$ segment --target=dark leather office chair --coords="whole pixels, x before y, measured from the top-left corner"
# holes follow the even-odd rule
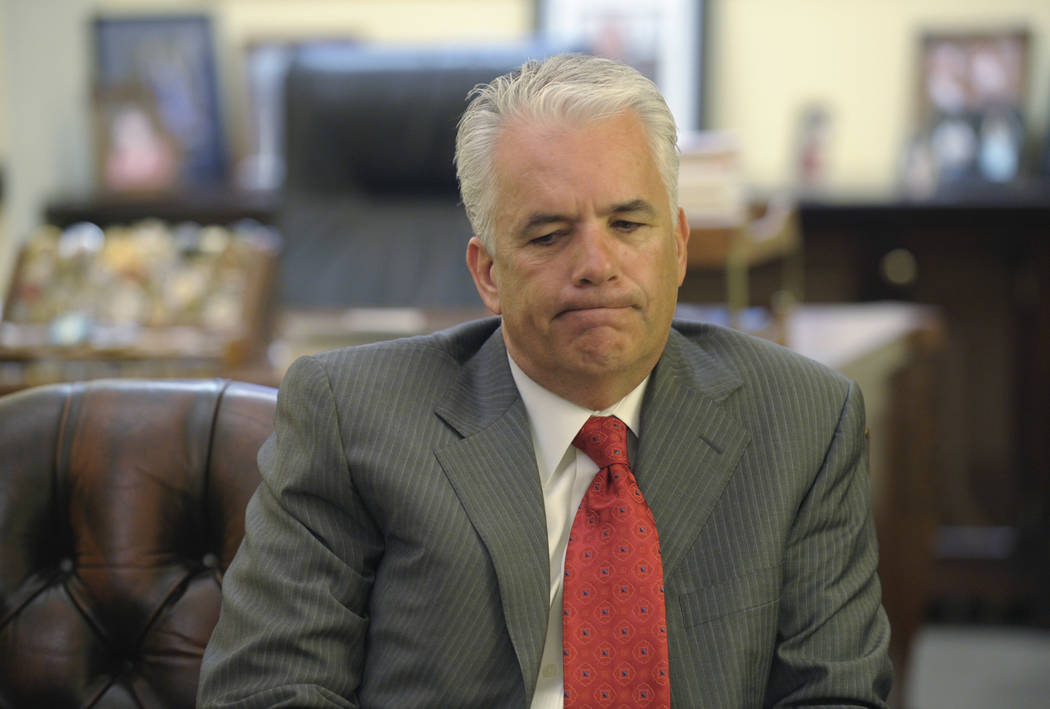
[[[242,539],[244,509],[259,480],[255,453],[271,431],[276,390],[223,380],[167,381],[112,380],[41,387],[0,397],[0,708],[35,707],[194,707],[202,653],[219,615],[221,578]]]
[[[278,226],[284,237],[281,261],[281,302],[291,307],[482,307],[463,258],[472,230],[460,202],[453,158],[456,127],[472,87],[515,68],[529,58],[547,56],[555,47],[529,43],[502,46],[446,47],[313,46],[300,49],[291,64],[285,85],[284,103],[286,171]]]

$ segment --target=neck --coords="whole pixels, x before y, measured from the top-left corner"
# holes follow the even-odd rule
[[[644,380],[644,374],[636,380],[632,379],[615,383],[603,381],[581,386],[567,386],[559,388],[539,382],[544,386],[557,395],[582,407],[594,411],[602,411],[611,407],[622,399]]]
[[[641,384],[654,369],[666,346],[666,340],[658,347],[622,367],[613,366],[608,362],[593,358],[588,361],[568,363],[548,358],[545,366],[522,354],[503,328],[503,339],[509,355],[524,374],[535,383],[561,398],[591,411],[601,411],[611,407]]]
[[[576,372],[569,373],[555,372],[536,372],[521,364],[519,360],[514,360],[522,372],[538,385],[561,398],[583,408],[593,411],[603,411],[615,405],[641,384],[651,371],[652,367],[630,372],[604,373],[599,376],[586,376]]]

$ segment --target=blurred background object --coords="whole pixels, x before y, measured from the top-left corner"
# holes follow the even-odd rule
[[[482,313],[461,255],[469,232],[450,165],[452,130],[468,89],[526,58],[568,48],[627,60],[660,84],[681,127],[681,196],[694,231],[680,314],[747,328],[866,380],[886,596],[894,622],[900,706],[935,707],[938,687],[960,686],[985,668],[1003,706],[1027,706],[1030,685],[1050,694],[1050,405],[1050,4],[1042,0],[653,0],[207,0],[52,0],[0,2],[0,299],[0,385],[11,390],[32,383],[111,375],[224,375],[273,384],[296,353],[439,328]],[[952,637],[963,638],[971,660],[937,663]],[[1012,648],[1034,658],[1010,667],[1024,677],[996,669],[996,654],[1011,658]],[[974,691],[939,705],[995,704]],[[998,675],[1025,692],[1008,699]]]
[[[471,279],[466,276],[463,251],[471,229],[460,202],[453,160],[455,129],[471,88],[552,51],[544,42],[459,46],[434,45],[338,46],[327,44],[300,46],[288,66],[284,86],[283,185],[276,222],[287,238],[281,268],[280,301],[290,307],[481,307]]]
[[[186,14],[170,16],[97,16],[92,24],[93,66],[93,88],[97,114],[96,151],[102,188],[119,191],[142,189],[149,190],[220,186],[228,180],[228,159],[217,84],[218,78],[211,18],[207,15]]]
[[[1026,171],[1022,163],[1026,139],[1025,113],[1027,104],[1030,36],[1026,28],[969,34],[928,33],[922,38],[920,64],[919,119],[921,146],[909,145],[908,150],[924,149],[931,156],[934,183],[947,190],[970,184],[1002,184],[1021,179]],[[920,176],[909,173],[905,176],[912,180],[923,180]]]
[[[795,181],[800,188],[811,190],[826,187],[829,154],[832,148],[831,143],[832,118],[828,109],[820,104],[813,104],[803,108],[799,121],[798,134],[797,163]]]
[[[707,2],[703,0],[651,0],[647,2],[635,2],[631,0],[536,0],[536,32],[547,41],[630,64],[658,84],[681,130],[692,130],[700,127],[704,108],[702,84],[708,54],[705,47]]]
[[[244,220],[228,228],[186,222],[171,226],[151,218],[127,227],[113,225],[105,230],[90,222],[79,222],[62,229],[49,226],[38,229],[21,249],[0,324],[0,392],[58,381],[113,376],[214,375],[231,374],[252,366],[267,353],[274,307],[270,301],[280,244],[274,229]]]

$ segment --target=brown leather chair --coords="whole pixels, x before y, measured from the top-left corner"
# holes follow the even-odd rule
[[[275,389],[222,380],[166,381],[109,380],[40,387],[0,397],[0,707],[194,707],[202,653],[219,615],[221,578],[242,539],[244,509],[259,480],[255,453],[272,430]]]

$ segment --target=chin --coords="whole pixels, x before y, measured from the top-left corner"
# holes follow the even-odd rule
[[[566,354],[565,361],[573,362],[574,369],[593,375],[618,372],[628,368],[639,359],[640,352],[632,351],[629,342],[625,342],[620,338],[602,338],[597,341],[577,342],[570,352]]]

